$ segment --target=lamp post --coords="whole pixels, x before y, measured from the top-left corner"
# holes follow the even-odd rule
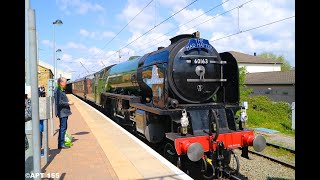
[[[58,62],[57,61],[61,59],[56,57],[60,57],[58,56],[58,52],[59,54],[63,51],[61,49],[57,49],[56,51],[56,55],[55,68],[55,74],[58,74],[58,63],[57,65]],[[56,80],[58,77],[58,75],[56,75],[55,78]]]
[[[62,21],[58,19],[58,21],[57,19],[54,23],[53,21],[53,55],[54,71],[54,78],[55,80],[57,76],[56,75],[56,58],[55,54],[56,56],[55,52],[56,54],[55,45],[55,25],[60,25],[64,23]]]
[[[59,58],[57,58],[57,70],[58,68],[58,61],[62,60]],[[60,76],[58,77],[61,77],[61,73]]]

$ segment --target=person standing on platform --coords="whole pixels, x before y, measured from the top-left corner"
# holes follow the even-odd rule
[[[42,93],[41,97],[46,97],[46,91],[44,86],[42,84]]]
[[[71,101],[69,101],[66,95],[65,90],[67,80],[63,77],[60,77],[57,81],[57,87],[56,87],[54,92],[55,104],[55,113],[56,117],[58,117],[60,122],[58,140],[58,149],[61,149],[70,148],[70,146],[66,146],[64,142],[65,142],[65,134],[67,130],[67,124],[68,116],[70,116],[72,114],[69,106],[75,104]]]

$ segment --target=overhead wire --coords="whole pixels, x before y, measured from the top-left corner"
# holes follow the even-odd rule
[[[106,43],[104,47],[99,50],[100,51],[101,51],[105,48],[123,31],[133,20],[147,8],[154,0],[150,0],[152,1],[148,1],[150,2],[145,6],[131,19],[118,33],[110,40]],[[97,56],[95,55],[94,55],[93,58]]]
[[[212,21],[212,20],[217,18],[218,17],[223,15],[236,9],[239,7],[243,6],[244,5],[253,1],[254,0],[251,0],[247,1],[239,5],[237,5],[237,6],[222,13],[215,16],[200,23],[199,23],[196,25],[192,27],[181,32],[182,33],[187,31],[191,29],[201,25],[210,21]],[[166,39],[164,40],[159,42],[155,44],[141,50],[136,53],[139,53],[145,50],[155,46],[156,45],[168,40],[170,39]]]
[[[137,38],[132,41],[126,45],[116,51],[112,54],[105,59],[107,59],[111,57],[117,53],[118,51],[123,49],[127,47],[136,41],[150,32],[154,29],[176,15],[177,14],[191,5],[197,1],[199,0],[195,0],[193,1],[186,6],[181,9],[170,16],[156,25],[155,26],[144,33]]]
[[[151,42],[155,42],[154,41],[159,39],[179,28],[189,23],[202,16],[221,6],[222,5],[227,2],[231,0],[227,0],[213,7],[201,14],[182,24],[181,24],[178,26],[174,28],[162,35],[157,37],[146,43],[144,45],[150,44]]]
[[[286,18],[285,18],[271,22],[261,25],[251,28],[241,31],[240,31],[236,33],[231,34],[223,37],[212,40],[211,41],[211,42],[216,41],[227,38],[240,34],[246,32],[256,29],[260,29],[259,28],[274,24],[279,22],[287,20],[295,17],[296,16],[291,16]]]

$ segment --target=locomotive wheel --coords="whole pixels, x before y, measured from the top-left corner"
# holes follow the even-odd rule
[[[164,147],[163,154],[165,158],[173,164],[178,166],[180,164],[177,164],[178,157],[175,149],[173,145],[171,144],[173,143],[168,142],[170,143],[167,143]]]
[[[234,174],[235,175],[239,173],[240,165],[238,157],[231,149],[231,155],[230,155],[231,157],[229,165],[228,164],[229,168],[230,174]]]

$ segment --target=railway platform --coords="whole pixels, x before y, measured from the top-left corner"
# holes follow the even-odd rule
[[[67,132],[73,136],[73,146],[68,149],[57,149],[57,144],[59,120],[55,117],[54,122],[54,136],[49,135],[49,161],[45,165],[42,157],[42,173],[54,173],[59,175],[59,179],[81,179],[85,180],[92,179],[96,180],[103,179],[103,180],[114,179],[192,179],[187,175],[137,138],[122,128],[117,124],[97,110],[73,95],[68,95],[68,98],[75,103],[71,108],[72,114],[69,118],[68,123],[68,128]]]

